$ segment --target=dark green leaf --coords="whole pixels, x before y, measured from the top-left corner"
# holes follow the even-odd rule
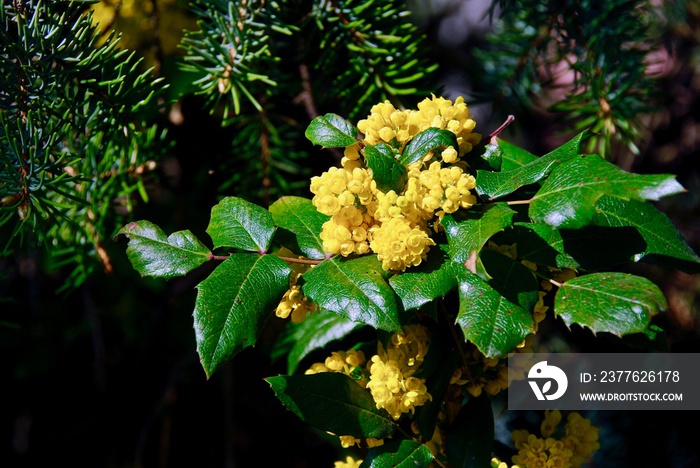
[[[632,261],[635,256],[644,251],[646,244],[637,230],[631,227],[609,228],[589,225],[578,229],[561,229],[560,233],[567,253],[577,261],[583,270],[592,271],[608,270],[614,266]]]
[[[466,219],[457,221],[453,215],[444,215],[442,222],[446,232],[451,257],[456,262],[462,264],[473,255],[479,252],[489,239],[498,232],[510,226],[515,212],[509,208],[506,203],[495,203],[469,209],[465,215]]]
[[[313,119],[305,131],[305,136],[314,144],[320,145],[325,148],[342,147],[347,147],[357,142],[357,129],[349,122],[336,114],[330,113],[323,116],[319,116]]]
[[[499,170],[504,171],[508,171],[513,170],[537,160],[537,156],[515,145],[504,140],[498,139],[498,145],[502,154],[502,163]]]
[[[422,367],[436,369],[426,381],[427,392],[432,396],[432,400],[430,400],[416,410],[416,419],[421,437],[425,440],[430,440],[434,434],[435,428],[441,411],[443,411],[443,404],[450,382],[459,363],[459,353],[454,352],[454,348],[450,348],[441,352],[435,353],[434,349],[442,344],[445,349],[444,340],[437,342],[434,339],[431,343],[428,353]]]
[[[526,310],[532,310],[538,299],[538,295],[539,283],[531,270],[518,261],[510,258],[495,250],[489,249],[483,249],[480,255],[484,266],[491,278],[488,284],[509,301],[520,306]]]
[[[577,269],[580,265],[576,259],[567,253],[562,235],[558,229],[544,224],[524,223],[516,223],[514,228],[518,257],[538,264],[552,266],[559,268],[572,268]]]
[[[321,373],[308,375],[267,377],[267,381],[282,404],[305,422],[323,431],[327,431],[337,435],[349,435],[359,438],[384,438],[392,435],[395,428],[394,422],[386,411],[377,409],[373,398],[370,393],[346,375],[338,373]]]
[[[331,218],[317,211],[309,199],[293,196],[286,196],[277,200],[269,207],[274,223],[292,233],[295,237],[295,245],[307,258],[316,259],[324,259],[326,254],[323,249],[323,243],[319,236],[324,223]]]
[[[489,357],[503,357],[514,349],[526,336],[534,331],[535,323],[531,312],[508,300],[476,274],[466,273],[459,278],[460,306],[456,322],[463,331],[465,338],[475,344],[483,354]]]
[[[429,448],[425,445],[413,440],[403,439],[398,440],[392,440],[387,442],[381,446],[371,448],[367,456],[363,461],[359,468],[428,468],[434,457]]]
[[[263,208],[238,197],[226,197],[212,208],[210,223],[206,230],[214,242],[214,248],[227,247],[262,253],[266,252],[274,235],[275,227],[271,214]]]
[[[683,188],[671,174],[645,175],[629,173],[606,161],[597,155],[581,155],[556,167],[530,202],[529,214],[532,220],[539,223],[545,223],[556,227],[576,229],[589,224],[595,214],[595,204],[602,195],[609,195],[628,200],[657,200],[662,197],[683,192]]]
[[[445,295],[457,285],[457,277],[464,270],[464,266],[452,261],[446,253],[446,246],[440,244],[439,248],[431,249],[426,259],[418,266],[410,269],[405,272],[393,276],[389,279],[389,283],[400,298],[405,310],[417,309],[435,299]]]
[[[141,275],[154,277],[167,278],[184,275],[211,259],[211,252],[188,230],[176,232],[167,237],[159,227],[148,221],[136,221],[125,226],[117,233],[124,235],[130,240],[126,251],[131,264]]]
[[[243,254],[234,254],[218,266],[211,275],[197,286],[198,291],[194,312],[194,326],[198,352],[203,367],[208,377],[221,365],[242,349],[255,344],[267,320],[289,286],[289,277],[291,270],[283,260],[271,255]]]
[[[302,287],[304,294],[321,307],[356,322],[391,332],[401,332],[401,326],[395,293],[385,280],[386,272],[381,268],[381,264],[374,254],[349,260],[334,258],[324,261],[303,275],[304,283]]]
[[[361,327],[361,325],[336,314],[322,311],[321,312],[308,316],[300,324],[288,323],[287,327],[292,329],[288,338],[293,340],[293,344],[287,355],[288,374],[295,373],[299,362],[311,352],[317,349],[322,348],[331,342],[343,338],[351,332]]]
[[[459,468],[486,467],[490,466],[494,441],[494,417],[490,399],[485,394],[477,398],[471,398],[463,408],[451,426],[446,438],[446,453],[451,467]]]
[[[602,196],[596,204],[596,214],[593,220],[593,224],[601,226],[616,227],[623,227],[630,226],[636,228],[646,244],[645,250],[637,256],[637,260],[653,258],[657,259],[669,257],[694,264],[700,263],[700,258],[685,241],[677,229],[666,215],[647,202],[633,201],[635,200],[625,201],[614,197]],[[680,266],[677,261],[676,267]]]
[[[609,332],[618,336],[644,332],[648,327],[652,317],[667,308],[666,298],[655,284],[645,278],[623,273],[607,272],[586,275],[572,279],[563,284],[556,294],[554,308],[555,315],[561,317],[567,325],[578,324],[589,328],[594,332]]]
[[[441,130],[434,127],[429,128],[415,135],[409,142],[404,149],[399,159],[400,163],[405,166],[420,160],[430,151],[440,148],[446,148],[451,146],[458,150],[459,146],[456,137],[450,130]]]
[[[402,191],[406,180],[407,168],[395,159],[395,155],[390,145],[380,143],[374,146],[366,146],[364,149],[364,154],[367,165],[372,171],[372,179],[377,183],[377,188],[385,193],[394,190],[397,194]]]
[[[544,156],[524,165],[508,171],[497,172],[477,170],[476,187],[478,195],[484,196],[489,200],[501,197],[512,193],[523,186],[536,183],[548,175],[552,168],[576,156],[578,152],[580,141],[584,134],[582,133],[568,143]]]

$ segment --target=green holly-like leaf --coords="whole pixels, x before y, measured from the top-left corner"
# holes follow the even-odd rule
[[[367,165],[372,171],[372,178],[376,183],[378,189],[386,193],[393,189],[397,193],[401,192],[404,186],[407,175],[406,167],[396,160],[394,152],[391,146],[383,143],[380,143],[374,146],[366,146],[364,149],[364,155]]]
[[[305,136],[314,144],[319,145],[325,148],[342,147],[347,147],[357,142],[356,138],[358,133],[357,129],[349,122],[336,114],[330,113],[325,115],[314,118],[305,131]]]
[[[303,275],[304,283],[302,287],[303,293],[322,308],[336,313],[353,321],[391,332],[401,332],[401,324],[398,317],[399,311],[395,293],[386,281],[386,272],[381,268],[381,264],[374,254],[349,260],[334,258],[324,261]]]
[[[126,236],[129,240],[126,252],[133,268],[143,276],[170,278],[184,275],[211,259],[212,254],[208,248],[203,244],[188,230],[176,232],[167,237],[160,227],[148,221],[136,221],[125,226],[117,233]]]
[[[294,247],[299,249],[307,258],[316,259],[323,259],[326,255],[320,235],[323,225],[330,217],[317,211],[309,199],[293,196],[285,196],[274,202],[269,208],[274,224],[293,234],[293,241]]]
[[[409,142],[404,149],[398,161],[403,165],[406,166],[420,160],[430,151],[440,148],[446,148],[450,146],[458,150],[459,146],[456,137],[451,131],[438,129],[434,127],[429,128],[415,135]]]
[[[458,221],[453,215],[444,215],[442,222],[446,232],[451,257],[455,262],[463,263],[473,255],[479,252],[489,239],[495,234],[512,225],[512,219],[515,212],[509,208],[506,203],[495,203],[478,207],[474,207],[466,212],[465,219]]]
[[[653,316],[667,309],[667,303],[663,294],[655,284],[645,278],[629,274],[613,272],[605,272],[586,275],[569,280],[560,287],[555,297],[554,310],[555,315],[561,317],[567,325],[578,324],[588,328],[595,332],[608,332],[619,336],[643,332],[647,329]]]
[[[517,248],[518,257],[538,264],[552,266],[559,268],[571,268],[575,269],[580,267],[578,261],[567,252],[566,246],[561,232],[557,229],[546,224],[524,223],[515,223],[514,229],[515,241]]]
[[[357,438],[384,438],[392,435],[395,428],[394,422],[385,410],[378,410],[371,394],[348,376],[338,373],[320,373],[308,375],[267,377],[266,380],[282,404],[305,422],[323,431],[327,431],[337,435],[351,435]]]
[[[267,251],[275,231],[275,227],[271,214],[263,208],[238,197],[226,197],[211,209],[211,219],[206,231],[212,239],[215,248],[226,247],[262,253]]]
[[[429,467],[434,457],[429,448],[425,445],[417,441],[405,439],[391,440],[378,447],[371,448],[366,457],[361,463],[360,468],[425,468]]]
[[[596,213],[592,223],[599,226],[618,227],[635,227],[647,245],[645,250],[636,257],[637,260],[648,259],[658,260],[671,258],[686,262],[695,267],[690,269],[697,272],[700,258],[686,242],[677,229],[667,216],[649,203],[632,200],[627,201],[612,197],[603,196],[596,203]],[[681,266],[678,262],[674,262],[665,261],[676,267]]]
[[[400,298],[405,310],[417,309],[437,298],[442,297],[457,286],[457,277],[464,270],[464,266],[451,260],[446,251],[446,246],[440,244],[439,248],[432,248],[428,254],[427,258],[418,266],[391,277],[389,283]]]
[[[514,349],[526,336],[534,331],[535,324],[532,312],[508,300],[476,274],[466,273],[459,278],[459,288],[460,298],[459,311],[456,321],[463,331],[465,338],[475,344],[483,354],[489,357],[503,357]]]
[[[198,291],[194,311],[194,326],[198,353],[203,367],[208,377],[221,365],[245,347],[255,345],[263,327],[289,286],[289,277],[291,270],[283,260],[271,255],[243,254],[234,254],[223,262],[203,281],[197,287]]]
[[[299,324],[289,323],[286,328],[291,329],[288,335],[284,337],[285,341],[289,340],[293,342],[287,354],[287,365],[289,374],[295,373],[301,360],[314,350],[322,348],[333,341],[341,339],[353,331],[363,326],[331,312],[322,311],[307,317]]]
[[[580,142],[586,133],[584,132],[567,143],[544,156],[514,169],[500,172],[496,172],[481,170],[477,171],[476,188],[479,195],[491,200],[510,194],[523,186],[535,183],[546,177],[554,167],[578,155]]]
[[[498,145],[501,151],[502,163],[499,170],[504,171],[510,171],[535,161],[539,158],[538,157],[524,149],[517,146],[504,140],[498,139]]]
[[[604,194],[627,200],[657,200],[662,197],[684,192],[683,188],[672,175],[661,174],[655,175],[640,175],[626,172],[597,155],[581,155],[555,168],[531,201],[528,213],[533,221],[548,224],[556,227],[577,229],[590,223],[595,215],[595,204]]]
[[[446,437],[446,454],[450,462],[450,466],[467,468],[474,467],[486,467],[490,466],[494,441],[494,419],[491,401],[487,395],[483,394],[477,398],[470,398],[450,427]]]

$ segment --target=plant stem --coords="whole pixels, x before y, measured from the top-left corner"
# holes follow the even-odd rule
[[[531,199],[527,199],[529,200],[517,200],[507,201],[506,203],[509,205],[522,205],[529,204],[531,203]]]
[[[282,259],[288,263],[294,263],[314,265],[320,264],[324,260],[319,260],[303,258],[299,258],[279,256],[278,258]],[[217,255],[209,254],[209,260],[223,261],[229,258],[231,255]]]

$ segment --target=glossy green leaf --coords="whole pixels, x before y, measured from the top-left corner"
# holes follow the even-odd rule
[[[356,138],[358,133],[356,128],[348,121],[336,114],[330,113],[323,116],[319,116],[313,119],[305,131],[305,136],[314,144],[319,145],[325,148],[342,147],[347,147],[357,142]]]
[[[636,257],[637,260],[653,258],[657,259],[669,257],[693,264],[700,264],[700,258],[686,242],[669,218],[650,203],[632,200],[627,201],[612,197],[602,196],[596,204],[596,214],[593,220],[593,224],[601,226],[616,227],[623,227],[630,226],[636,228],[646,244],[645,250]],[[668,259],[665,263],[673,264]]]
[[[545,224],[523,223],[516,223],[514,229],[515,241],[517,245],[517,252],[519,258],[543,265],[553,266],[559,268],[576,268],[580,267],[578,261],[567,252],[565,243],[561,233],[558,229]]]
[[[274,224],[293,234],[294,247],[299,249],[307,258],[316,259],[323,259],[326,255],[320,235],[323,225],[330,217],[317,211],[309,199],[293,196],[284,196],[273,203],[269,208]]]
[[[176,232],[167,237],[160,227],[148,221],[138,221],[127,224],[117,233],[126,236],[129,240],[126,252],[133,268],[143,276],[170,278],[184,275],[211,259],[211,251],[203,244],[188,230]]]
[[[404,149],[399,159],[400,163],[405,166],[418,161],[424,157],[428,152],[440,148],[446,148],[451,146],[458,150],[458,145],[456,137],[450,130],[441,130],[434,127],[429,128],[415,135],[409,142]]]
[[[434,457],[429,448],[425,445],[414,440],[404,439],[392,440],[380,446],[371,448],[359,468],[428,468]]]
[[[636,255],[644,251],[646,244],[638,231],[631,227],[610,228],[591,225],[576,229],[561,229],[560,233],[567,253],[579,263],[580,269],[588,271],[597,271],[608,270],[617,265],[628,263],[633,261]]]
[[[378,189],[386,193],[392,190],[398,193],[402,192],[407,176],[406,167],[396,160],[394,152],[390,145],[380,143],[374,146],[366,146],[364,149],[364,154],[367,165],[372,171],[372,178],[376,183]]]
[[[194,311],[194,326],[198,353],[203,367],[208,377],[221,365],[245,347],[255,345],[263,327],[289,286],[289,277],[291,270],[284,261],[274,256],[242,253],[232,255],[224,261],[203,281],[197,287],[198,291]]]
[[[538,156],[534,155],[526,150],[504,140],[498,139],[498,145],[501,151],[501,155],[502,163],[500,169],[502,171],[508,171],[513,170],[537,160]]]
[[[324,311],[306,317],[300,324],[288,323],[287,328],[291,329],[289,336],[284,338],[294,341],[287,355],[287,365],[289,374],[294,374],[301,360],[314,350],[322,348],[332,342],[343,338],[350,333],[362,326],[339,315]]]
[[[576,156],[578,152],[580,141],[585,133],[581,133],[574,139],[544,156],[517,168],[497,172],[477,170],[476,185],[477,194],[489,200],[495,199],[512,193],[521,187],[538,182],[548,175],[554,167]]]
[[[393,435],[395,423],[386,411],[377,409],[373,398],[370,393],[349,377],[340,373],[320,373],[308,375],[267,377],[267,381],[282,404],[305,422],[323,431],[327,431],[337,435],[351,435],[358,438],[383,438]]]
[[[561,285],[555,297],[554,310],[555,315],[561,317],[568,326],[575,323],[588,328],[595,332],[608,332],[619,336],[643,332],[647,329],[653,316],[667,309],[667,301],[658,287],[648,279],[626,273],[607,272],[584,275],[570,280]]]
[[[470,398],[450,427],[446,437],[446,453],[451,467],[458,468],[489,467],[494,443],[494,416],[491,401],[487,395],[483,394],[477,398]]]
[[[389,279],[389,283],[400,298],[405,310],[417,309],[437,298],[442,297],[457,286],[457,277],[464,270],[464,266],[451,260],[446,251],[446,245],[438,248],[432,248],[427,257],[421,264],[402,273],[393,276]]]
[[[337,257],[324,261],[303,275],[304,283],[302,287],[304,294],[321,307],[347,318],[353,321],[391,332],[400,332],[399,311],[395,293],[386,281],[386,272],[381,268],[381,264],[374,254],[349,260],[344,260]]]
[[[464,263],[473,255],[479,252],[489,239],[498,232],[511,226],[514,213],[506,203],[495,203],[478,207],[474,207],[465,213],[465,218],[458,220],[454,215],[445,215],[442,221],[447,237],[450,255],[455,262]]]
[[[460,298],[459,311],[456,322],[463,331],[466,340],[470,341],[476,345],[482,353],[489,357],[503,357],[514,349],[526,336],[534,331],[535,324],[532,312],[508,300],[485,281],[475,274],[465,273],[459,279],[459,288]]]
[[[275,227],[271,214],[263,208],[238,197],[226,197],[211,209],[211,219],[206,231],[212,239],[215,248],[226,247],[262,253],[267,251],[275,231]]]
[[[577,229],[590,223],[595,215],[595,204],[602,195],[609,195],[628,200],[657,200],[662,197],[679,193],[685,191],[672,175],[661,174],[651,175],[643,175],[626,172],[596,155],[580,155],[565,163],[557,166],[531,201],[528,213],[533,221],[548,224],[556,227]]]

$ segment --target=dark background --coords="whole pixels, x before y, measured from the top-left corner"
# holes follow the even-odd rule
[[[204,270],[168,282],[140,277],[131,267],[125,255],[126,239],[118,238],[107,248],[115,270],[110,276],[99,271],[76,291],[56,295],[66,271],[44,271],[39,252],[31,250],[0,260],[0,293],[3,322],[0,326],[0,391],[3,395],[0,413],[0,467],[72,466],[77,467],[236,467],[261,466],[324,467],[345,456],[335,441],[299,422],[279,404],[263,377],[285,373],[284,364],[270,361],[269,351],[281,323],[273,323],[255,348],[247,348],[207,381],[197,357],[191,316],[198,282],[207,274]],[[231,132],[208,114],[199,98],[189,96],[180,102],[181,123],[176,124],[166,115],[161,116],[175,144],[150,181],[151,203],[139,207],[134,219],[148,219],[169,232],[186,228],[201,236],[208,223],[210,209],[223,194],[216,189],[227,175],[218,169],[231,157]],[[680,52],[661,81],[666,98],[650,125],[651,138],[642,146],[642,154],[628,163],[636,173],[674,173],[689,192],[660,203],[696,252],[700,244],[699,216],[700,73]],[[600,412],[587,414],[600,429],[601,448],[590,467],[698,467],[700,461],[694,412]],[[480,41],[487,26],[480,17],[478,2],[447,2],[451,8],[426,12],[417,7],[417,15],[442,65],[442,80],[448,97],[468,92],[472,85],[463,73],[472,45]],[[669,299],[670,310],[655,322],[666,330],[671,351],[700,352],[698,313],[698,276],[646,266],[640,272],[660,285]],[[535,154],[545,154],[555,143],[556,118],[540,109],[519,117],[509,136]],[[577,329],[569,331],[555,321],[549,325],[553,337],[563,336],[572,350],[614,351],[628,348],[612,338]],[[499,412],[501,400],[495,398],[497,439],[507,445],[510,430],[517,427],[537,429],[541,414]],[[498,126],[501,115],[487,105],[470,105],[483,134]],[[166,76],[176,58],[165,56],[162,69]],[[469,15],[459,6],[468,3],[474,7]]]

